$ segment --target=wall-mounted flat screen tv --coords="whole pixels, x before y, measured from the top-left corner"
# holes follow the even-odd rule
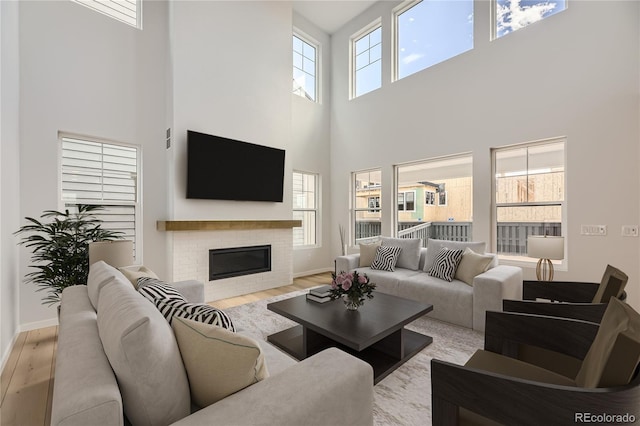
[[[237,200],[283,202],[283,192],[285,154],[284,150],[187,130],[187,198],[194,199]]]

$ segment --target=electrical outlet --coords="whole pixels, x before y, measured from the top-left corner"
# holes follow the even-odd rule
[[[605,225],[581,225],[580,235],[595,236],[606,236],[607,234],[607,226]]]
[[[638,237],[639,233],[639,227],[636,225],[623,225],[621,235],[624,237]]]

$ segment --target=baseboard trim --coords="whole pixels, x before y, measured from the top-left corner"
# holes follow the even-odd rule
[[[294,278],[298,278],[327,272],[333,272],[333,268],[323,268],[319,269],[307,271],[295,273],[293,275]]]
[[[2,355],[2,357],[0,365],[0,374],[4,373],[4,369],[6,366],[7,361],[8,361],[18,337],[20,334],[20,332],[16,332],[13,336],[11,343],[10,343],[5,351]]]
[[[39,321],[23,324],[20,327],[20,332],[30,331],[36,329],[54,326],[58,325],[58,317],[45,320]]]

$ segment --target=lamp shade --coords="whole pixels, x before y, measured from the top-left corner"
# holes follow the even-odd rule
[[[133,264],[133,241],[129,240],[115,240],[113,241],[101,241],[89,243],[89,263],[90,265],[101,260],[110,265],[117,268],[119,267],[128,266]]]
[[[529,236],[527,242],[528,243],[527,254],[530,257],[542,259],[560,260],[564,258],[564,237],[554,236]]]

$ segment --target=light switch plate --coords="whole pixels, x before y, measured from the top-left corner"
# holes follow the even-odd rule
[[[595,236],[606,236],[607,234],[607,226],[605,225],[581,225],[580,235]]]

